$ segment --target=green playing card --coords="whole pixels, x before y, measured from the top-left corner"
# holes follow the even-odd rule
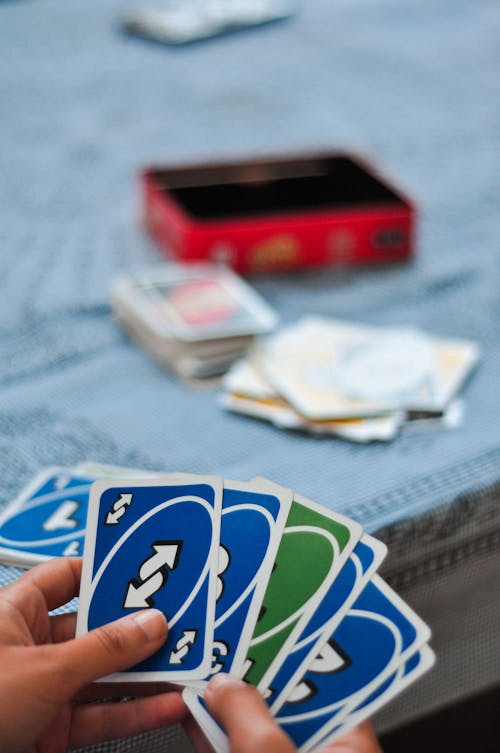
[[[244,666],[245,680],[265,690],[291,647],[313,613],[362,534],[362,529],[360,525],[317,504],[299,496],[295,495],[287,520],[272,572],[263,600],[261,612],[249,645]]]

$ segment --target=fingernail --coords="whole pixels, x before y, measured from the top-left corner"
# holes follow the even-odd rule
[[[146,635],[147,639],[153,641],[157,640],[165,635],[167,631],[167,626],[165,617],[162,612],[156,609],[146,609],[133,613],[131,617],[142,629]]]
[[[220,672],[212,677],[205,691],[205,697],[209,694],[209,696],[220,688],[225,687],[230,688],[231,686],[235,688],[247,685],[244,681],[236,677],[226,673]]]

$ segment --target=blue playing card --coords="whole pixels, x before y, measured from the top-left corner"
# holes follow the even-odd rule
[[[223,671],[238,674],[238,663],[242,663],[258,617],[266,585],[271,572],[282,532],[291,502],[292,494],[281,487],[262,481],[247,484],[229,481],[224,483],[221,525],[219,562],[212,665],[210,675]]]
[[[166,615],[169,625],[169,634],[165,644],[156,654],[127,672],[115,675],[111,679],[141,680],[146,679],[181,680],[200,679],[206,676],[210,668],[217,580],[222,483],[218,478],[181,475],[172,475],[153,479],[96,482],[91,491],[77,632],[84,632],[123,616],[134,610],[152,607],[159,609]]]
[[[4,512],[0,524],[0,560],[8,563],[29,566],[55,556],[82,556],[90,486],[96,478],[76,472],[70,468],[50,468],[43,471],[30,483]]]
[[[281,709],[277,720],[299,748],[310,749],[332,729],[345,708],[355,704],[393,673],[396,667],[403,662],[430,638],[430,630],[413,612],[376,574],[372,581],[365,587],[343,619],[320,654]]]
[[[335,724],[321,740],[314,740],[314,748],[322,749],[374,714],[378,709],[411,684],[432,667],[435,657],[429,646],[424,645],[405,661],[387,678],[378,685],[375,690],[367,691],[366,695],[362,701],[348,709],[346,714],[335,713]],[[187,688],[183,694],[183,698],[214,749],[218,753],[228,753],[229,745],[227,737],[222,727],[215,721],[206,708],[203,698],[198,695],[192,690]],[[313,746],[306,743],[302,749],[310,750]]]
[[[286,701],[289,694],[312,661],[317,655],[359,593],[360,593],[380,564],[386,553],[386,548],[383,543],[365,534],[356,546],[304,629],[300,637],[275,676],[266,695],[267,702],[270,706],[272,713],[276,714]]]
[[[377,686],[375,690],[368,692],[362,701],[347,709],[341,720],[337,718],[337,724],[319,744],[321,748],[339,738],[371,716],[382,706],[387,703],[431,668],[435,661],[435,656],[429,646],[425,645],[397,668],[395,672]]]

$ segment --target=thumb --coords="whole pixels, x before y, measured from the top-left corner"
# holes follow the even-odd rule
[[[167,622],[163,614],[155,609],[144,609],[102,626],[76,638],[53,646],[52,650],[56,653],[56,661],[65,679],[65,688],[71,695],[95,680],[117,671],[127,669],[150,656],[163,645],[168,631]]]
[[[239,753],[262,753],[262,751],[273,751],[273,753],[296,753],[296,749],[288,737],[278,726],[272,716],[264,700],[256,688],[228,674],[220,673],[212,678],[206,689],[204,697],[207,706],[211,714],[223,725],[229,738],[230,749]]]

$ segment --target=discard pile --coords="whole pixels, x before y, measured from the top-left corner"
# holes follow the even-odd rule
[[[52,555],[79,554],[85,534],[84,560],[77,629],[80,634],[140,608],[158,607],[169,621],[169,635],[161,651],[132,669],[105,679],[112,681],[169,681],[186,686],[183,697],[217,752],[228,750],[226,736],[204,707],[203,692],[211,675],[226,671],[257,686],[279,723],[301,750],[314,750],[361,722],[425,672],[433,664],[429,629],[376,572],[387,551],[384,544],[363,532],[361,524],[260,477],[244,482],[184,474],[163,475],[86,463],[74,468],[49,469],[40,475],[7,511],[0,525],[1,556],[27,565]]]
[[[258,343],[245,360],[236,363],[226,376],[223,385],[222,405],[230,410],[266,420],[282,428],[301,429],[312,433],[333,435],[360,442],[392,439],[403,425],[409,422],[439,420],[446,425],[456,414],[456,396],[479,358],[479,348],[471,341],[434,338],[415,328],[403,327],[370,327],[319,317],[306,317]]]
[[[196,265],[164,264],[142,272],[116,280],[111,292],[111,305],[119,322],[136,342],[163,364],[184,378],[204,378],[224,373],[235,360],[241,357],[252,343],[256,335],[269,332],[276,324],[277,316],[257,293],[237,275],[228,269],[213,265]]]

